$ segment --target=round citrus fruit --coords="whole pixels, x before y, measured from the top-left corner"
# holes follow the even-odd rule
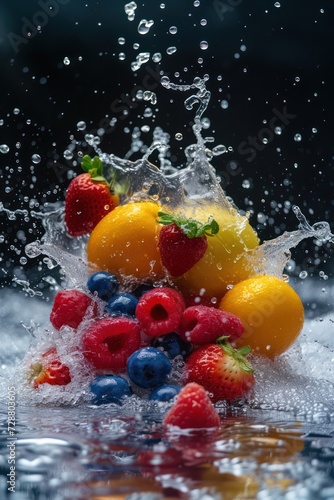
[[[184,215],[206,223],[211,215],[219,224],[219,230],[217,234],[211,237],[207,237],[208,247],[203,257],[188,271],[176,281],[177,285],[185,294],[197,295],[214,298],[220,300],[227,290],[227,286],[249,278],[252,274],[252,269],[245,257],[245,252],[258,246],[259,240],[247,217],[241,215],[234,209],[228,210],[216,205],[211,204],[203,206],[198,206]]]
[[[157,222],[159,206],[152,202],[134,202],[118,206],[101,220],[91,233],[87,247],[87,257],[90,264],[99,270],[107,271],[118,276],[122,281],[124,277],[133,277],[139,280],[149,279],[156,280],[161,279],[164,275],[157,246],[157,238],[161,227]]]
[[[300,297],[288,283],[278,277],[269,275],[262,275],[247,279],[237,284],[225,294],[218,308],[232,313],[239,317],[244,324],[245,330],[241,337],[236,340],[236,346],[250,345],[254,353],[272,358],[285,352],[297,338],[302,328],[304,319],[304,309]]]

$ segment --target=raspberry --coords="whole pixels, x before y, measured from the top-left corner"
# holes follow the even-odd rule
[[[185,308],[184,300],[181,294],[177,291],[171,288],[165,287],[157,288],[148,291],[140,298],[136,308],[136,316],[143,331],[150,336],[158,337],[172,332],[178,329],[182,314]]]
[[[214,342],[219,336],[228,336],[231,343],[243,334],[244,327],[240,319],[234,315],[214,308],[201,305],[189,307],[184,311],[181,320],[179,330],[180,335],[183,339],[196,345]]]
[[[120,316],[115,317],[99,319],[92,323],[84,333],[82,339],[83,353],[88,362],[93,365],[96,369],[110,371],[117,373],[125,371],[127,360],[132,353],[139,349],[141,343],[140,330],[139,324],[134,319]]]
[[[88,312],[88,308],[91,306],[91,317],[96,313],[96,305],[94,301],[84,293],[77,290],[62,290],[56,294],[50,316],[50,320],[55,329],[59,329],[65,325],[70,327],[76,329]]]

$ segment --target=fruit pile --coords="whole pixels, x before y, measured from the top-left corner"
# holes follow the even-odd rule
[[[220,422],[212,403],[222,400],[231,401],[243,398],[253,386],[255,381],[252,367],[246,358],[250,351],[272,358],[286,351],[298,336],[303,324],[303,306],[296,292],[281,278],[265,275],[256,276],[247,259],[247,252],[258,245],[258,239],[247,219],[235,211],[210,204],[199,203],[176,213],[154,201],[130,201],[122,204],[103,175],[103,166],[99,158],[84,157],[83,162],[85,173],[77,176],[70,184],[65,199],[65,221],[68,232],[73,238],[88,233],[87,258],[91,274],[81,290],[61,290],[55,297],[50,319],[54,329],[70,328],[77,332],[79,349],[95,376],[91,384],[91,400],[93,404],[121,403],[134,393],[149,400],[162,401],[176,400],[165,418],[165,423],[185,427],[216,427]],[[41,356],[39,361],[30,366],[31,383],[37,391],[41,384],[66,385],[71,382],[71,372],[61,361],[54,346]],[[182,374],[175,377],[175,360],[182,360]]]

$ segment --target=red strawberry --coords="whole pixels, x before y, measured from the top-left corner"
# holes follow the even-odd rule
[[[69,235],[75,237],[90,233],[102,218],[115,208],[119,202],[118,196],[113,194],[110,190],[110,185],[103,176],[103,165],[100,159],[96,156],[93,160],[87,155],[83,157],[82,168],[87,172],[79,175],[71,181],[66,194],[65,201],[65,221]]]
[[[56,294],[50,316],[50,320],[53,326],[58,330],[65,325],[75,329],[78,327],[87,313],[87,309],[92,305],[92,316],[96,311],[96,305],[90,297],[78,290],[62,290]]]
[[[158,246],[162,263],[172,277],[179,277],[193,267],[203,256],[207,248],[207,236],[212,236],[218,232],[219,226],[215,220],[208,221],[208,224],[203,224],[193,219],[187,219],[171,214],[167,214],[163,212],[158,212],[159,217],[158,222],[164,225],[159,234]]]
[[[203,387],[196,383],[189,383],[184,387],[183,387],[177,396],[174,404],[165,416],[163,423],[167,426],[176,426],[182,429],[199,428],[214,428],[220,426],[220,419],[208,395]]]
[[[125,371],[127,361],[129,356],[139,349],[141,344],[140,328],[138,323],[134,319],[120,316],[105,318],[94,321],[83,334],[82,342],[83,346],[83,353],[88,362],[92,364],[96,369],[116,373]]]
[[[188,307],[184,310],[179,327],[180,336],[185,340],[193,344],[197,345],[214,342],[219,337],[228,335],[230,343],[241,336],[244,331],[244,327],[241,321],[238,317],[231,313],[202,305]]]
[[[56,349],[55,347],[50,349],[42,355],[40,361],[35,363],[30,366],[30,379],[33,383],[33,387],[36,389],[39,385],[46,383],[52,385],[66,385],[71,382],[71,378],[69,368],[61,363]]]
[[[254,386],[254,378],[253,369],[251,365],[245,357],[250,351],[249,346],[245,346],[238,350],[234,349],[225,339],[227,337],[221,337],[216,344],[208,344],[200,347],[193,352],[189,357],[186,364],[187,378],[187,382],[196,382],[201,385],[208,391],[213,402],[223,400],[232,401],[242,397]]]

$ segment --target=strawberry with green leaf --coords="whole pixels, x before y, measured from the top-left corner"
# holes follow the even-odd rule
[[[93,159],[87,155],[83,157],[81,165],[85,173],[80,174],[72,180],[68,188],[65,199],[65,221],[69,235],[75,237],[90,233],[102,218],[114,209],[119,203],[119,198],[113,191],[110,184],[103,175],[103,163],[97,155]]]
[[[159,234],[158,246],[162,263],[172,277],[179,277],[192,268],[204,255],[208,245],[207,240],[207,236],[211,237],[219,232],[219,228],[218,223],[210,217],[206,225],[194,219],[189,219],[169,213],[158,212],[159,217],[158,222],[164,226],[161,230]]]
[[[253,386],[255,381],[254,376],[254,371],[250,363],[246,358],[251,350],[249,346],[244,346],[239,349],[235,349],[225,340],[229,337],[223,336],[218,338],[215,344],[205,344],[194,351],[189,357],[186,364],[187,378],[187,382],[195,382],[203,386],[208,392],[213,402],[222,400],[233,401],[244,397]]]

